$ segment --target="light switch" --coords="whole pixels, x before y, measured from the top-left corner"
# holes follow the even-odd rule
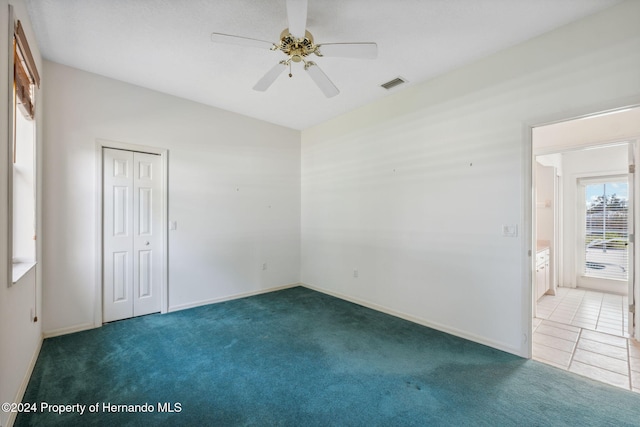
[[[504,225],[503,223],[502,228],[502,235],[505,237],[516,237],[517,235],[517,225]]]
[[[169,221],[169,230],[177,230],[177,221]]]

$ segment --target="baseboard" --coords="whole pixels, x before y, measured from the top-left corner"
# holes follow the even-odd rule
[[[594,283],[589,283],[589,281],[584,280],[573,289],[592,291],[607,293],[619,295],[624,296],[628,296],[628,282],[620,283],[614,283],[610,284],[604,283],[599,283],[595,280]]]
[[[19,388],[13,401],[17,403],[22,401],[23,398],[30,380],[42,347],[42,343],[44,338],[41,336],[38,343],[28,367]],[[7,422],[7,426],[12,426],[15,422],[17,416],[17,412],[10,412]]]
[[[356,298],[336,292],[331,291],[312,285],[301,283],[300,286],[338,298],[347,301],[396,317],[452,335],[513,354],[520,357],[524,357],[520,353],[521,349],[509,345],[501,342],[490,340],[484,337],[473,334],[435,322],[431,321],[401,312],[367,301]]]
[[[516,348],[505,343],[492,340],[435,322],[431,321],[385,307],[375,303],[346,295],[338,292],[330,291],[317,286],[303,283],[293,283],[269,288],[235,294],[222,297],[169,307],[168,313],[231,300],[233,300],[263,294],[300,286],[369,308],[374,310],[443,332],[516,355],[522,357],[521,348]],[[48,338],[96,328],[93,323],[84,324],[55,330],[44,333],[44,338]]]
[[[178,311],[197,307],[216,303],[238,299],[257,295],[286,289],[304,285],[300,283],[289,284],[263,289],[230,295],[213,299],[203,300],[191,303],[178,305],[174,306],[170,306],[168,312]]]
[[[46,332],[43,335],[45,339],[54,337],[83,331],[96,328],[95,323],[84,323],[86,324],[77,325],[65,328],[62,328]]]
[[[173,312],[205,305],[237,299],[276,291],[303,285],[300,283],[293,283],[259,290],[236,294],[208,300],[204,300],[186,304],[170,307],[169,308],[168,312]],[[97,326],[93,323],[84,323],[86,324],[77,325],[65,328],[62,328],[50,331],[44,333],[44,338],[48,338],[94,329],[102,325]]]

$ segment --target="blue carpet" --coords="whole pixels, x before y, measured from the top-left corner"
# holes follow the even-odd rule
[[[423,426],[427,425],[460,426],[623,426],[640,425],[640,396],[528,360],[300,287],[163,315],[152,315],[109,324],[97,329],[45,340],[23,402],[36,404],[37,413],[20,413],[15,425],[193,426]],[[55,404],[86,405],[84,414],[59,412]]]

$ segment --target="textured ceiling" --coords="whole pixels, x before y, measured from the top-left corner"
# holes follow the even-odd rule
[[[48,60],[296,129],[303,129],[405,88],[613,5],[620,0],[309,0],[307,27],[318,43],[374,41],[378,43],[378,58],[374,60],[361,59],[319,58],[313,59],[342,92],[337,96],[327,100],[303,70],[301,64],[294,64],[292,79],[284,72],[267,92],[253,92],[252,87],[270,68],[285,56],[280,52],[212,43],[209,37],[212,31],[277,42],[281,31],[287,27],[285,0],[27,0],[27,6],[41,52]],[[409,83],[388,91],[378,85],[399,76],[405,78]]]

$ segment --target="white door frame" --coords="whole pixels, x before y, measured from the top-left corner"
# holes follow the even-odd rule
[[[635,96],[629,98],[605,103],[576,111],[551,114],[545,117],[523,121],[522,158],[522,198],[521,202],[522,210],[522,256],[521,260],[522,270],[522,284],[523,296],[521,308],[522,324],[524,328],[522,332],[525,353],[524,357],[532,358],[532,345],[533,313],[535,300],[533,281],[533,273],[535,269],[535,240],[534,185],[535,155],[547,153],[533,153],[533,128],[599,115],[608,112],[613,112],[640,107],[640,98]],[[636,253],[634,262],[637,272],[640,265],[640,256]],[[636,325],[640,325],[640,309],[636,309],[635,315]],[[635,339],[640,340],[640,326],[635,329]],[[635,290],[637,300],[640,296],[640,285]],[[636,197],[636,203],[639,202],[640,197]],[[636,188],[636,196],[640,190]],[[635,215],[639,215],[637,208]]]
[[[110,148],[161,155],[162,179],[162,197],[161,220],[163,255],[162,259],[161,302],[161,313],[168,313],[168,307],[168,223],[168,150],[161,148],[127,143],[97,139],[95,156],[96,160],[96,176],[95,180],[96,196],[96,221],[95,225],[96,235],[96,268],[94,316],[94,327],[100,327],[103,323],[103,207],[103,148]]]

